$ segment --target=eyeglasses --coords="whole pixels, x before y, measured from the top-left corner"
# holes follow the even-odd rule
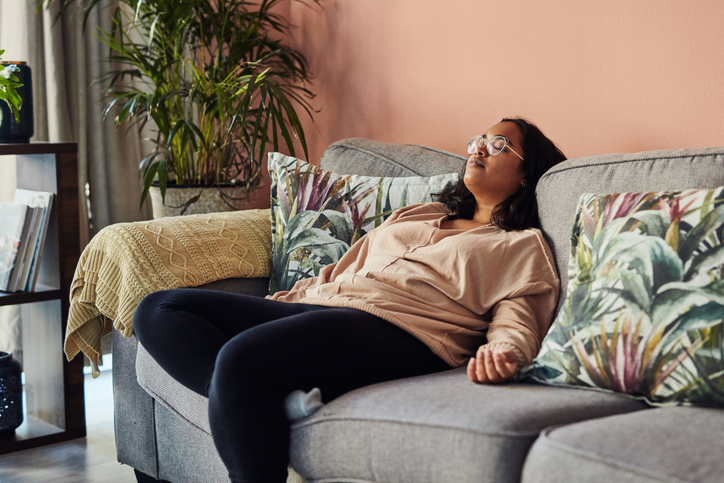
[[[485,145],[489,155],[494,156],[500,156],[506,147],[522,160],[524,159],[509,145],[510,141],[507,137],[498,135],[493,137],[490,139],[483,135],[477,135],[472,138],[468,144],[468,154],[475,154],[479,149]]]

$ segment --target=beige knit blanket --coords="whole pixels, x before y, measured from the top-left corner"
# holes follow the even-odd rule
[[[71,360],[80,352],[86,353],[92,364],[94,377],[97,377],[101,354],[101,337],[115,328],[128,338],[133,334],[132,318],[138,304],[149,293],[165,289],[197,286],[217,280],[232,278],[269,277],[271,268],[271,233],[270,210],[266,209],[162,218],[150,221],[117,224],[106,227],[93,238],[81,254],[70,290],[70,307],[64,347],[67,358]]]

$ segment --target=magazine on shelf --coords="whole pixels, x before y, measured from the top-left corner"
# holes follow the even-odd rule
[[[0,205],[0,290],[7,291],[24,232],[28,223],[28,229],[33,213],[26,204],[22,203],[8,202],[2,202]]]
[[[27,266],[27,270],[24,275],[24,281],[18,285],[18,290],[34,291],[37,282],[40,264],[45,244],[52,206],[54,197],[53,193],[47,192],[21,189],[17,189],[15,193],[14,201],[23,203],[40,208],[40,212],[38,218],[37,231],[32,249],[30,262]]]
[[[28,271],[33,253],[33,249],[35,246],[35,240],[38,236],[38,218],[40,218],[40,209],[36,206],[28,206],[28,214],[30,221],[23,229],[23,233],[20,239],[20,245],[18,248],[18,254],[15,258],[15,262],[8,286],[8,292],[16,292],[19,290],[25,290],[25,277],[27,277]]]
[[[7,291],[14,292],[24,289],[24,285],[21,286],[27,273],[29,265],[31,261],[35,238],[37,238],[37,228],[40,209],[37,207],[29,205],[26,216],[26,224],[23,229],[17,255],[8,286]]]

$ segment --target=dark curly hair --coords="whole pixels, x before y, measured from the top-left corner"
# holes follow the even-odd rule
[[[491,216],[491,221],[506,231],[519,230],[530,228],[539,228],[538,208],[535,192],[538,181],[545,172],[555,165],[567,159],[561,151],[551,140],[546,137],[536,125],[522,118],[505,118],[500,122],[511,122],[517,125],[522,135],[522,144],[524,156],[521,168],[525,175],[525,185],[495,207]],[[475,197],[467,188],[464,183],[465,164],[457,184],[448,185],[442,192],[434,195],[434,199],[444,204],[450,212],[450,219],[473,219],[476,205]]]

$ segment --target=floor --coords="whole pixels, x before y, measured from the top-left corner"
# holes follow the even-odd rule
[[[7,483],[136,483],[133,470],[127,466],[119,464],[116,460],[113,426],[112,381],[110,371],[104,371],[96,380],[87,375],[85,386],[87,437],[34,449],[4,455],[0,456],[0,482]]]

